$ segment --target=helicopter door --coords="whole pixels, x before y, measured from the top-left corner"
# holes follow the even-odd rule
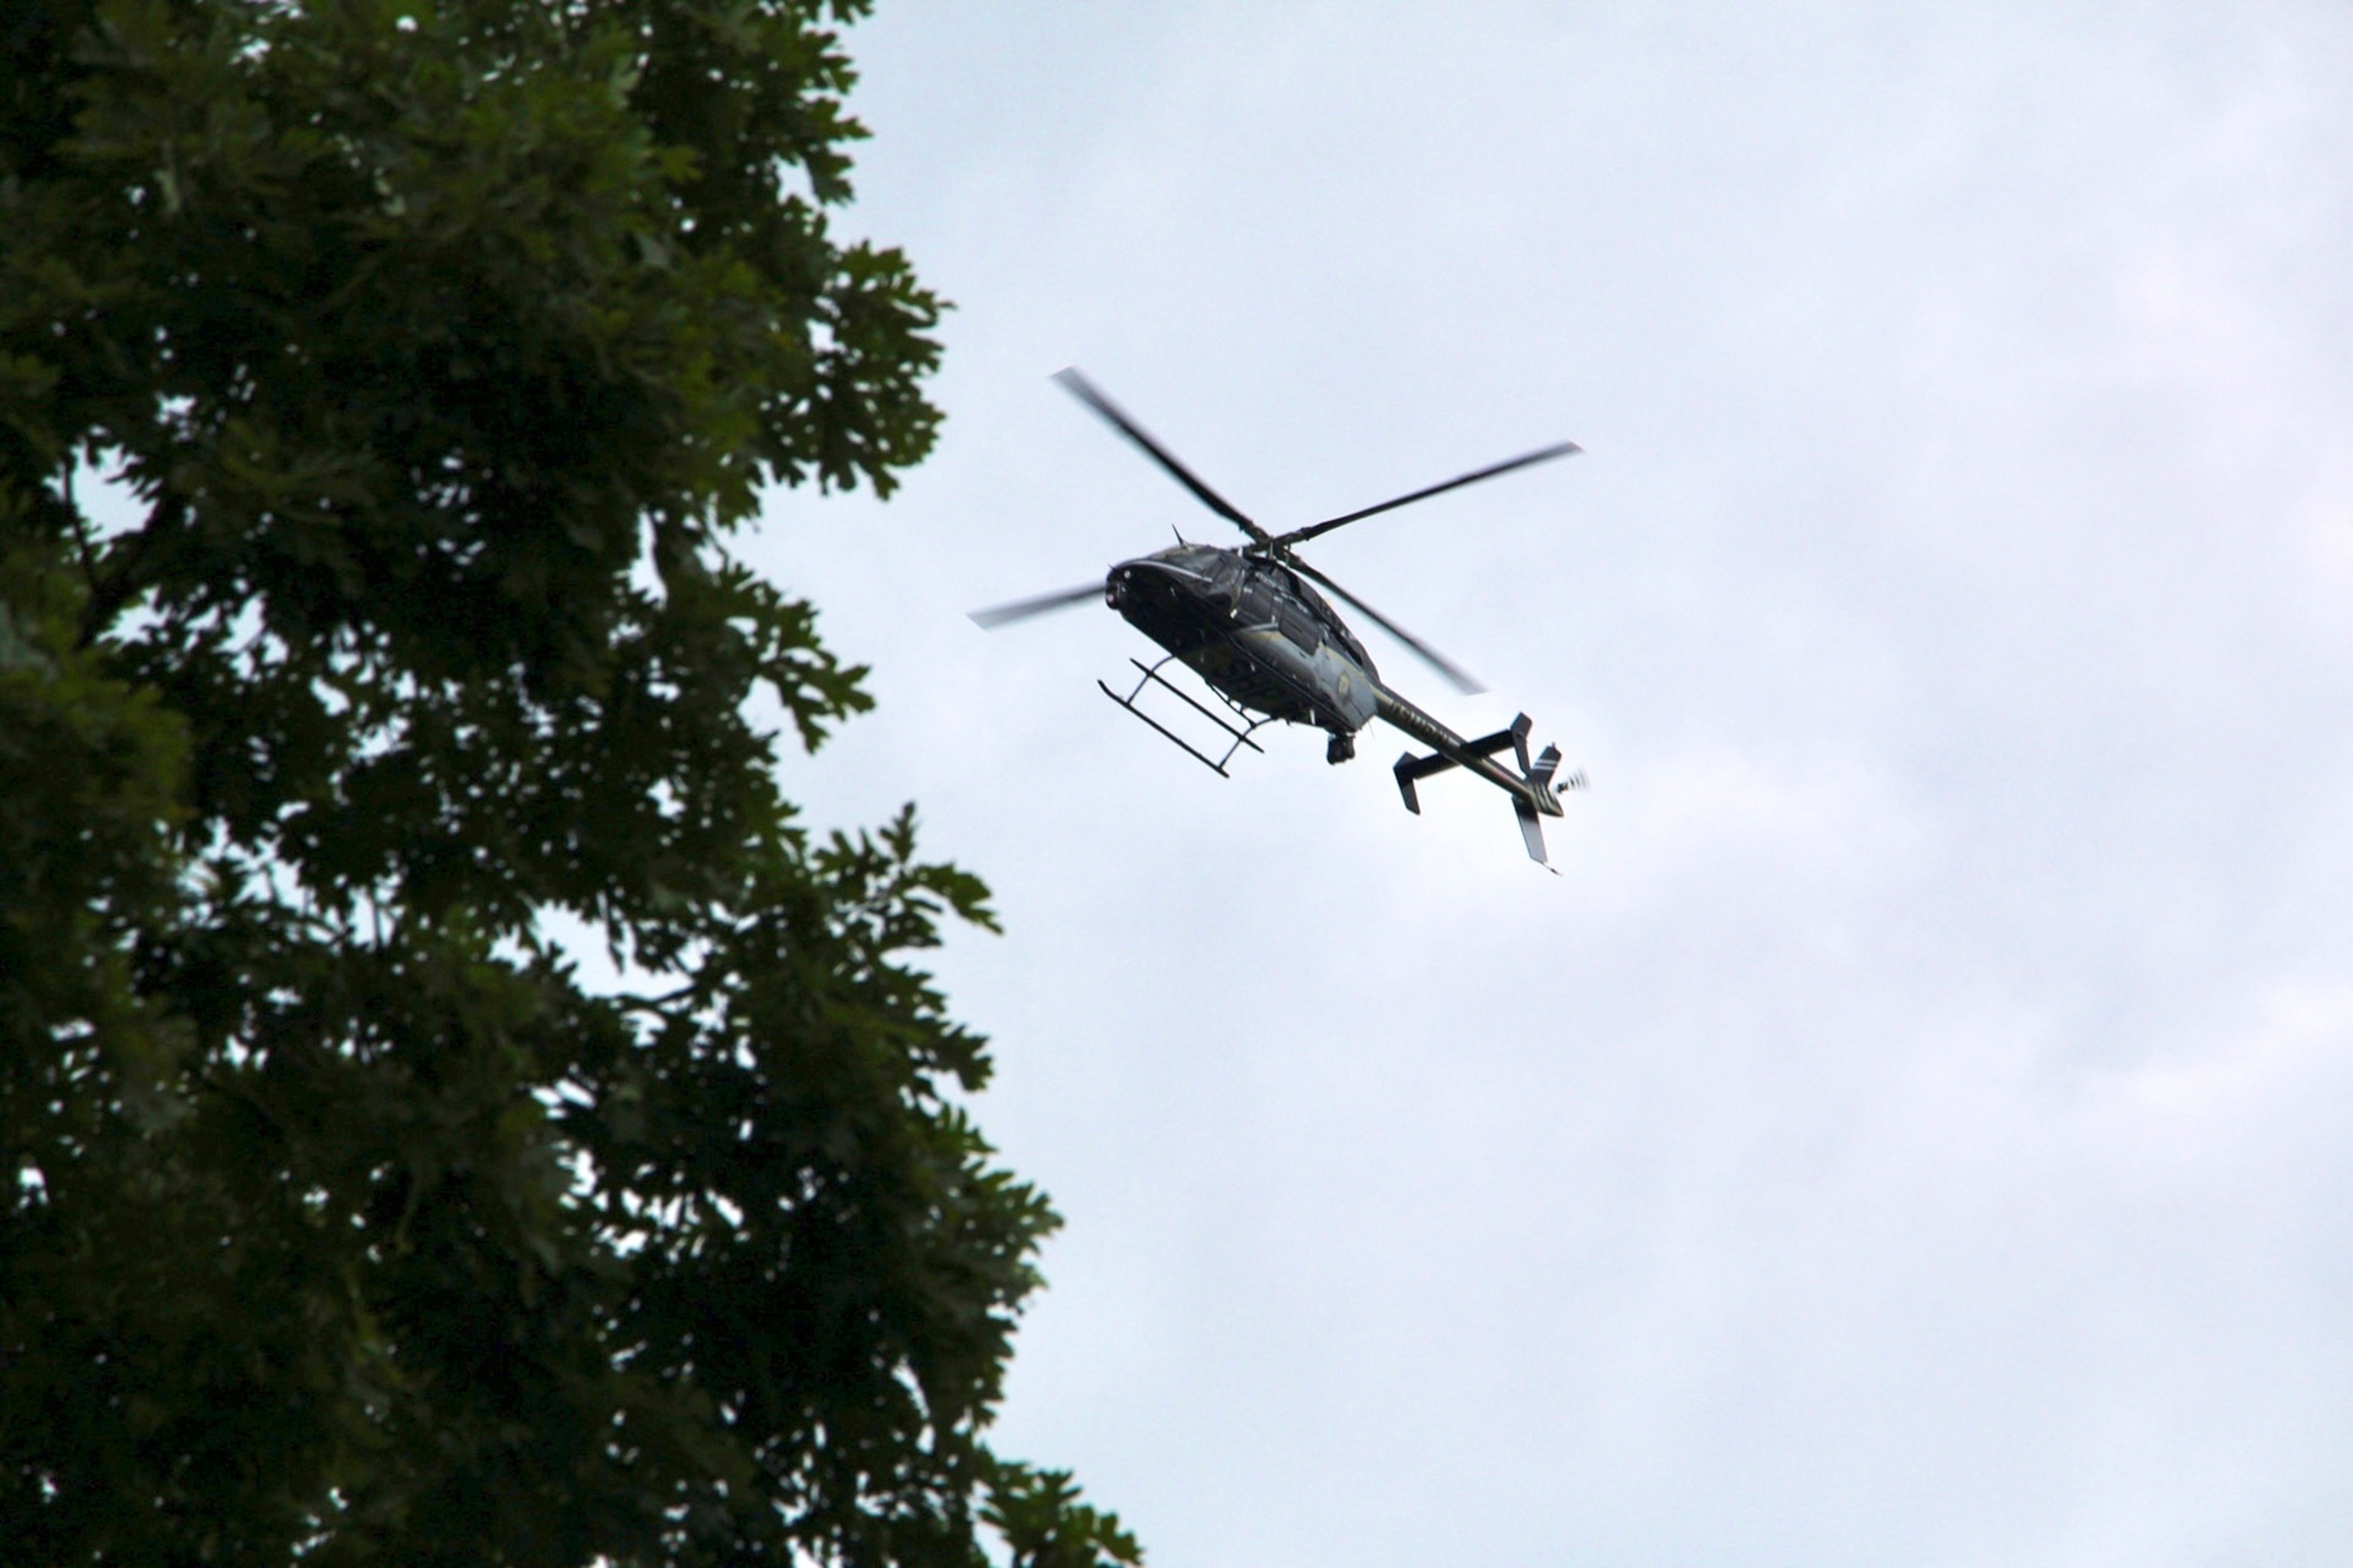
[[[1303,652],[1312,654],[1322,641],[1321,630],[1315,620],[1303,609],[1286,602],[1278,607],[1278,620],[1282,633]]]

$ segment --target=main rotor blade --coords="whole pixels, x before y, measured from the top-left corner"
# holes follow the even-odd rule
[[[1105,582],[1099,580],[1089,584],[970,612],[968,618],[985,630],[994,630],[1006,624],[1101,598],[1105,590]]]
[[[1482,683],[1417,637],[1387,618],[1314,567],[1288,554],[1283,558],[1285,564],[1330,590],[1378,626],[1435,669],[1463,695],[1477,694],[1487,690]]]
[[[1271,541],[1268,533],[1214,492],[1162,447],[1110,398],[1094,387],[1073,366],[1059,373],[1053,378],[1155,461],[1208,507],[1241,528],[1252,540],[1262,545]]]
[[[1450,480],[1394,499],[1280,535],[1269,542],[1277,547],[1290,546],[1328,532],[1345,524],[1530,465],[1582,451],[1582,448],[1573,441],[1564,441]]]

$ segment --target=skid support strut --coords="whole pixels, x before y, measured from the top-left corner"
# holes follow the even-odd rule
[[[1170,659],[1166,657],[1149,667],[1132,658],[1130,662],[1142,674],[1133,692],[1123,697],[1099,679],[1098,687],[1111,699],[1220,776],[1230,778],[1225,766],[1242,746],[1263,754],[1263,749],[1250,737],[1256,729],[1271,721],[1267,718],[1254,719],[1238,730],[1232,724],[1157,673]],[[1220,757],[1215,760],[1138,707],[1135,701],[1148,685],[1156,685],[1170,692],[1218,727],[1231,742]]]

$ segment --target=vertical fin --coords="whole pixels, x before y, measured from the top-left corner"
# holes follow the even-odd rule
[[[1514,799],[1514,806],[1529,855],[1535,861],[1557,874],[1556,870],[1549,865],[1540,821],[1534,808],[1525,800]]]

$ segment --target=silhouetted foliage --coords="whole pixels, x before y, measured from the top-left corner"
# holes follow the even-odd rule
[[[932,444],[934,301],[897,252],[836,239],[826,211],[847,199],[849,65],[832,32],[861,1],[89,0],[0,12],[0,1542],[12,1563],[978,1564],[986,1532],[1039,1568],[1135,1560],[1134,1544],[1056,1474],[997,1460],[983,1441],[1050,1209],[999,1169],[955,1097],[984,1084],[988,1059],[909,959],[950,916],[990,923],[980,883],[916,856],[911,814],[858,836],[811,834],[776,791],[775,744],[811,747],[869,699],[814,634],[811,611],[731,560],[726,541],[771,483],[888,489]],[[647,993],[598,992],[544,933],[562,915],[607,942]],[[118,473],[137,514],[108,524],[78,504],[71,475],[93,463]]]

